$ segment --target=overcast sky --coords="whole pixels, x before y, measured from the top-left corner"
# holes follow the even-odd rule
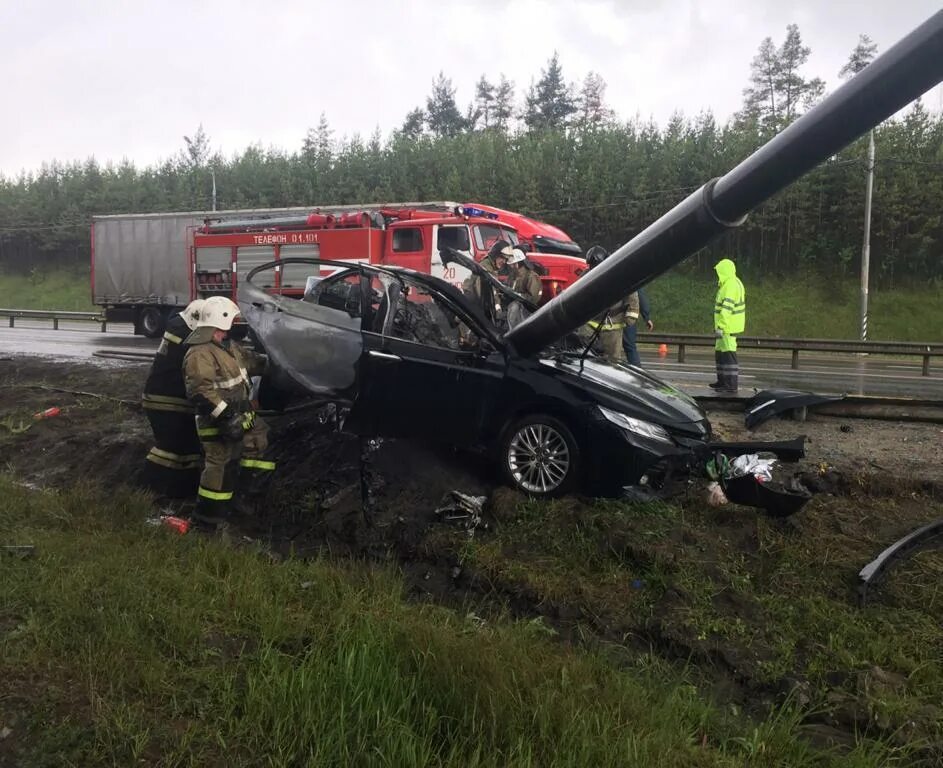
[[[831,89],[860,32],[870,34],[882,51],[939,9],[940,0],[464,0],[356,2],[202,0],[149,2],[96,0],[0,0],[0,64],[5,119],[0,120],[0,173],[10,176],[53,159],[68,161],[94,156],[101,162],[129,159],[145,166],[180,151],[183,138],[202,123],[215,148],[228,155],[256,142],[295,151],[323,110],[337,135],[396,128],[411,107],[422,105],[440,68],[454,81],[461,109],[473,98],[474,83],[483,72],[494,81],[502,72],[516,84],[519,97],[557,49],[567,79],[578,80],[594,69],[608,81],[607,100],[622,118],[640,114],[663,123],[676,108],[690,115],[709,108],[723,121],[739,107],[751,60],[765,35],[781,43],[787,23],[796,23],[812,53],[805,73],[824,78]],[[939,87],[924,99],[929,109],[940,110],[943,98]]]

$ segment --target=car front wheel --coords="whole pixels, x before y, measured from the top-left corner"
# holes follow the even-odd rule
[[[578,476],[580,457],[579,447],[570,430],[560,420],[546,414],[536,414],[524,418],[512,425],[503,438],[501,452],[502,468],[508,482],[520,491],[535,496],[551,497],[560,495],[572,488]]]

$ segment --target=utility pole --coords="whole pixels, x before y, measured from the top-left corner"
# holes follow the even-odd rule
[[[872,128],[869,134],[866,193],[860,280],[861,284],[860,293],[861,304],[860,309],[860,336],[862,341],[867,341],[868,333],[869,266],[870,256],[870,232],[874,167],[875,156],[874,132]]]
[[[212,211],[216,212],[217,208],[217,191],[216,184],[215,169],[211,169],[212,181]],[[870,209],[870,193],[869,195],[869,211]]]

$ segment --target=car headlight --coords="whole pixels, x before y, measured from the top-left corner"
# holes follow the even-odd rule
[[[601,406],[597,406],[599,411],[608,421],[625,430],[646,438],[669,443],[673,442],[667,431],[659,425],[631,417],[621,413],[610,410]]]

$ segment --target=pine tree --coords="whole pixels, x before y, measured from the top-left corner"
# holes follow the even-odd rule
[[[455,97],[455,89],[450,78],[445,77],[444,73],[440,72],[433,82],[432,92],[427,99],[426,106],[427,120],[429,128],[433,134],[439,137],[446,136],[455,136],[464,130],[466,123],[456,104]]]
[[[599,74],[591,71],[587,75],[583,83],[579,98],[579,115],[578,122],[580,126],[594,128],[602,126],[610,122],[614,116],[614,112],[605,103],[606,82]]]
[[[525,125],[532,129],[547,128],[564,128],[568,126],[572,115],[577,111],[576,99],[573,95],[572,88],[566,84],[556,50],[550,59],[546,68],[541,71],[541,77],[531,87],[526,97],[524,116]]]
[[[514,111],[514,83],[506,79],[503,72],[495,91],[492,115],[493,124],[495,128],[503,132],[507,131],[509,127],[509,123]]]
[[[426,121],[426,114],[422,109],[417,107],[410,111],[406,116],[400,130],[400,134],[404,137],[410,140],[416,140],[421,136],[424,130]]]
[[[839,72],[839,76],[843,78],[850,77],[856,74],[865,68],[875,58],[878,47],[867,34],[861,34],[857,45],[850,55],[849,59]]]
[[[487,130],[492,127],[494,116],[495,94],[495,86],[488,81],[484,74],[476,84],[476,90],[475,101],[473,106],[474,110],[470,107],[469,112],[469,118],[473,113],[476,120],[468,127],[475,128],[479,118],[482,122],[482,127]]]

